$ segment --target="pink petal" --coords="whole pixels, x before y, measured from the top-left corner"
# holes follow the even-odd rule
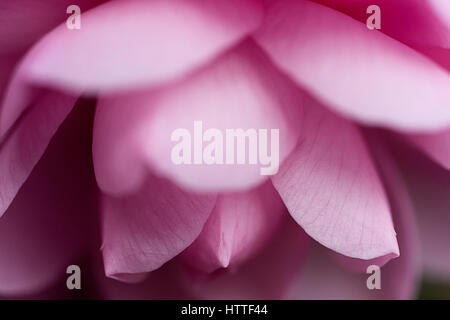
[[[444,167],[450,170],[450,129],[435,133],[423,134],[411,134],[407,137],[420,148],[428,154],[431,158]]]
[[[71,0],[47,0],[43,1],[29,0],[17,0],[15,1],[2,1],[0,4],[0,23],[2,27],[0,30],[0,55],[6,52],[21,51],[25,49],[54,27],[61,23],[65,22],[69,16],[66,12],[67,7],[74,2]],[[77,0],[76,3],[80,7],[83,12],[104,1],[102,0]]]
[[[368,141],[372,149],[385,185],[386,190],[389,196],[394,222],[398,230],[398,237],[401,256],[391,261],[381,268],[381,290],[369,290],[366,285],[367,280],[370,275],[365,273],[366,267],[371,264],[376,264],[378,261],[364,261],[341,256],[338,258],[340,263],[336,264],[336,255],[331,255],[325,248],[317,246],[313,249],[309,259],[306,263],[303,272],[299,276],[288,298],[295,299],[407,299],[414,298],[416,293],[421,271],[420,265],[421,259],[418,240],[417,227],[413,214],[413,208],[402,176],[397,165],[392,159],[387,149],[372,132]],[[355,272],[358,268],[360,272]]]
[[[14,123],[28,104],[27,86],[31,83],[36,85],[57,87],[76,93],[83,91],[94,93],[100,89],[104,92],[114,92],[148,85],[159,86],[182,76],[196,68],[205,64],[224,50],[233,45],[260,25],[262,13],[261,7],[257,0],[212,1],[194,0],[186,1],[140,0],[110,1],[98,7],[83,13],[81,30],[70,30],[63,24],[44,37],[27,55],[17,72],[9,93],[4,101],[0,126],[0,136]]]
[[[380,31],[413,47],[426,45],[427,46],[438,46],[450,48],[450,30],[447,25],[449,18],[445,19],[445,15],[450,12],[450,8],[444,8],[448,4],[448,0],[379,0],[375,2],[371,0],[312,0],[342,12],[365,24],[370,14],[366,13],[367,8],[371,5],[375,4],[379,6],[381,11],[381,27]]]
[[[401,168],[413,200],[421,238],[422,253],[425,266],[425,270],[429,276],[440,278],[450,279],[450,257],[448,245],[450,242],[450,235],[449,231],[450,225],[450,172],[437,165],[422,155],[412,148],[391,137],[389,137],[393,144],[393,148],[397,159],[401,164]]]
[[[190,245],[200,233],[215,203],[215,196],[189,194],[181,190],[168,181],[150,175],[146,182],[139,191],[126,197],[119,198],[104,196],[102,202],[103,253],[106,274],[113,278],[128,282],[133,282],[137,279],[133,274],[152,271],[160,267]]]
[[[307,1],[284,0],[275,2],[269,7],[266,21],[256,35],[257,42],[262,45],[278,65],[304,87],[333,109],[364,123],[382,125],[404,130],[436,130],[450,125],[450,73],[415,51],[380,32],[369,30],[366,25],[332,9]]]
[[[67,277],[66,268],[72,264],[79,264],[82,249],[86,247],[92,230],[90,226],[96,212],[96,197],[97,193],[91,157],[91,133],[93,117],[92,104],[85,104],[80,102],[55,136],[44,154],[13,202],[0,221],[0,296],[11,297],[19,295],[27,297],[38,293],[51,286],[65,287]],[[4,177],[3,172],[0,177]]]
[[[100,275],[95,279],[101,286],[101,291],[104,297],[110,299],[218,299],[226,298],[237,299],[264,299],[283,298],[291,286],[293,277],[300,271],[305,258],[310,240],[302,230],[290,219],[285,219],[279,232],[272,237],[270,242],[257,255],[238,267],[216,272],[211,275],[207,275],[188,269],[179,255],[159,269],[150,273],[147,279],[138,284],[129,285],[116,282],[111,279],[105,279]]]
[[[246,261],[261,249],[279,228],[279,224],[284,216],[286,209],[279,196],[269,180],[262,186],[244,193],[226,194],[219,196],[214,210],[205,225],[201,234],[191,246],[183,252],[183,258],[189,265],[206,272],[212,272],[220,268],[234,267]]]
[[[449,37],[450,39],[450,2],[445,0],[428,0],[427,2],[432,9],[436,15],[440,20],[447,28],[443,28],[447,33],[447,40],[449,40],[447,44],[447,48],[449,48],[450,46],[450,42]]]
[[[186,288],[190,290],[192,297],[196,299],[277,299],[284,298],[291,286],[295,276],[301,269],[307,253],[310,239],[306,235],[291,219],[285,221],[281,229],[264,249],[259,254],[249,261],[236,269],[226,269],[205,277],[194,273],[184,279]]]
[[[279,129],[279,163],[283,160],[295,146],[302,121],[302,97],[297,88],[276,70],[261,50],[251,41],[246,41],[210,65],[184,80],[160,90],[148,90],[130,94],[100,98],[97,110],[93,150],[97,180],[101,189],[108,193],[121,194],[135,190],[141,183],[148,167],[159,173],[186,187],[201,191],[226,191],[247,190],[267,180],[267,175],[261,175],[260,168],[269,166],[249,163],[247,156],[246,164],[233,165],[215,164],[205,165],[183,164],[177,165],[171,161],[171,152],[177,142],[171,141],[171,135],[177,129],[183,128],[188,130],[193,142],[194,136],[194,121],[203,121],[203,132],[212,128],[220,129],[224,141],[226,129],[266,129],[269,137],[272,129]],[[192,148],[191,160],[193,164],[194,147]],[[222,161],[225,163],[226,150]],[[225,150],[226,141],[223,144]]]
[[[302,134],[296,149],[283,164],[278,175],[271,178],[293,218],[303,227],[308,234],[325,246],[349,257],[364,259],[372,259],[387,255],[398,256],[399,252],[387,199],[373,163],[369,155],[365,144],[356,126],[349,122],[332,114],[310,99],[305,107],[305,119]]]
[[[75,104],[76,98],[58,93],[47,91],[43,91],[38,99],[34,102],[29,111],[18,122],[4,138],[0,145],[0,216],[3,214],[13,200],[19,189],[28,177],[33,168],[43,154],[53,136],[62,122]]]
[[[384,298],[396,298],[401,299],[412,298],[417,291],[421,273],[421,264],[422,262],[420,248],[418,229],[414,214],[414,208],[408,192],[407,186],[397,164],[394,160],[383,140],[378,136],[377,132],[369,132],[368,137],[368,142],[375,158],[387,193],[389,197],[391,207],[393,214],[393,219],[398,232],[398,239],[401,252],[400,257],[389,262],[386,266],[382,268],[382,292],[379,294]],[[369,261],[348,258],[343,256],[338,256],[339,262],[351,270],[356,270],[365,273],[368,266],[373,265],[383,266],[386,262],[380,259]]]
[[[114,91],[119,88],[133,88],[138,85],[158,84],[169,81],[204,63],[221,51],[236,42],[258,26],[261,21],[262,13],[261,6],[255,0],[209,1],[196,0],[184,1],[173,1],[155,0],[149,1],[133,0],[131,1],[112,1],[83,14],[82,28],[76,32],[68,30],[65,25],[54,31],[35,47],[30,56],[30,72],[32,78],[68,88],[76,87],[82,89]]]

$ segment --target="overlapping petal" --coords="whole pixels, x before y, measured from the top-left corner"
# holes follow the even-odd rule
[[[403,299],[407,299],[414,298],[417,291],[423,264],[422,254],[420,250],[419,232],[414,212],[414,206],[407,187],[399,167],[399,163],[395,162],[387,145],[387,140],[383,139],[379,132],[375,131],[368,131],[366,137],[369,144],[385,187],[389,200],[395,226],[398,231],[398,238],[401,255],[397,258],[385,265],[385,261],[378,259],[366,261],[365,260],[351,259],[337,254],[337,261],[351,271],[357,272],[365,274],[368,266],[375,265],[381,267],[381,292],[371,292],[368,297]],[[365,275],[366,278],[370,275]]]
[[[254,130],[258,143],[262,142],[259,129],[266,130],[269,154],[276,145],[276,141],[271,141],[272,129],[278,130],[280,164],[296,144],[302,121],[302,95],[294,85],[276,70],[265,55],[253,42],[249,40],[235,48],[210,65],[184,80],[159,90],[151,89],[125,95],[102,97],[99,102],[96,117],[93,148],[96,173],[99,185],[106,193],[121,194],[135,190],[141,183],[148,167],[186,187],[202,191],[232,191],[249,189],[267,180],[267,175],[261,175],[261,167],[270,167],[260,163],[251,164],[249,160],[250,152],[246,152],[244,164],[227,164],[227,145],[226,130],[231,129]],[[179,129],[187,131],[190,139],[187,143],[191,150],[188,156],[189,164],[177,164],[172,161],[172,149],[181,142],[172,141],[172,133]],[[218,148],[223,152],[222,163],[206,163],[203,152],[212,141],[206,142],[202,135],[209,129],[219,130],[221,138],[215,137],[213,141],[222,141]],[[195,121],[201,122],[202,129],[198,135],[194,130]],[[199,158],[203,164],[195,164],[195,150],[199,150]],[[275,152],[274,148],[272,162],[275,166]],[[250,142],[246,141],[245,148],[249,148]],[[263,151],[257,146],[258,153]],[[214,153],[214,157],[220,157]]]
[[[77,98],[51,91],[42,91],[40,95],[30,108],[29,112],[25,114],[3,139],[0,144],[0,216],[4,213],[44,152],[53,136],[56,132],[58,128],[75,104]]]
[[[422,257],[420,252],[417,226],[414,215],[414,209],[404,181],[398,166],[389,153],[389,149],[382,145],[381,140],[372,132],[368,141],[371,146],[389,198],[395,224],[398,231],[398,237],[401,256],[382,266],[380,274],[381,284],[381,289],[368,290],[367,281],[371,274],[366,273],[367,266],[375,264],[380,261],[365,261],[342,256],[330,255],[326,248],[317,245],[313,247],[303,270],[299,275],[288,298],[295,299],[410,299],[415,297],[418,287],[418,282],[422,269]]]
[[[18,0],[16,1],[2,1],[0,4],[0,24],[3,28],[0,28],[0,54],[15,52],[21,52],[59,24],[65,22],[68,17],[66,11],[68,6],[73,4],[73,0],[48,0],[44,1],[26,0]],[[84,11],[89,9],[105,1],[103,0],[77,0],[76,4]]]
[[[65,288],[66,278],[66,268],[70,265],[80,263],[80,258],[90,239],[97,212],[96,197],[97,193],[90,149],[92,135],[93,107],[90,102],[80,102],[55,136],[34,170],[5,214],[0,220],[0,296],[5,297],[30,297],[53,285]],[[11,159],[14,165],[16,159]],[[28,157],[33,155],[27,155],[23,161]]]
[[[272,238],[274,233],[280,231],[279,224],[287,212],[283,203],[270,181],[257,188],[246,192],[220,195],[213,211],[203,229],[201,234],[191,246],[183,252],[184,261],[191,266],[206,272],[212,272],[221,268],[234,267],[243,263],[253,256],[266,245],[268,241]]]
[[[421,131],[441,129],[450,126],[450,73],[439,65],[405,45],[379,32],[370,30],[363,24],[341,13],[321,5],[306,1],[284,0],[286,1],[274,1],[268,9],[268,14],[262,27],[254,36],[281,68],[328,106],[347,116],[365,123],[381,125],[403,130]]]
[[[450,239],[449,229],[450,223],[450,172],[437,165],[400,140],[390,135],[389,138],[397,160],[401,163],[402,172],[412,198],[419,228],[423,260],[426,274],[432,277],[444,279],[450,279],[450,257],[448,247]]]
[[[431,46],[436,47],[450,48],[450,17],[446,16],[450,10],[447,0],[380,0],[375,2],[368,0],[342,0],[338,1],[328,0],[313,0],[349,15],[355,19],[360,21],[366,24],[367,18],[373,13],[367,13],[367,8],[372,5],[377,5],[380,9],[381,27],[380,31],[413,47]]]
[[[214,195],[197,195],[188,193],[175,186],[172,182],[149,175],[145,184],[136,193],[120,198],[104,195],[102,199],[102,248],[105,265],[105,271],[108,276],[127,282],[132,282],[142,279],[142,273],[149,272],[159,268],[189,246],[199,235],[214,206],[216,198]]]
[[[439,132],[426,134],[414,134],[408,135],[408,139],[409,139],[420,148],[425,152],[434,160],[445,168],[450,170],[450,129],[446,129]]]
[[[3,106],[0,132],[5,132],[27,106],[25,101],[15,101],[16,96],[30,83],[57,87],[76,92],[83,91],[95,92],[100,89],[104,92],[120,89],[134,89],[139,86],[148,85],[158,86],[181,76],[206,62],[244,37],[259,25],[262,15],[261,7],[256,0],[232,1],[214,1],[192,0],[188,1],[138,0],[129,1],[110,1],[83,14],[82,27],[78,30],[69,30],[64,24],[52,31],[31,50],[23,61]],[[240,10],[235,10],[238,3]]]
[[[398,256],[399,251],[388,202],[383,187],[366,146],[357,127],[350,122],[331,113],[312,100],[308,100],[305,105],[305,119],[298,145],[282,166],[278,175],[272,178],[274,185],[294,219],[301,225],[310,236],[327,247],[347,256],[362,259],[371,259],[381,257],[386,255],[392,257]]]
[[[282,223],[282,228],[271,240],[268,245],[263,248],[260,253],[246,263],[234,269],[225,269],[208,276],[201,275],[193,273],[185,275],[184,282],[184,287],[189,288],[190,296],[196,299],[280,299],[285,298],[291,287],[296,276],[301,270],[307,255],[310,242],[310,238],[295,223],[292,219],[287,219]]]

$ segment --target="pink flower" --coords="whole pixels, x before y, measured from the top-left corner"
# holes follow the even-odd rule
[[[450,22],[446,0],[377,0],[382,13],[381,30],[368,30],[366,9],[372,1],[291,0],[273,1],[243,0],[155,0],[77,1],[82,10],[82,28],[74,31],[66,27],[68,1],[49,1],[38,5],[36,1],[22,0],[0,4],[0,86],[4,96],[0,111],[0,233],[0,296],[48,297],[57,294],[47,289],[64,285],[67,265],[84,263],[95,276],[88,288],[99,287],[104,298],[412,298],[423,271],[449,278],[450,258],[447,252],[450,202]],[[274,176],[262,176],[257,165],[206,165],[178,166],[170,161],[170,135],[175,129],[190,127],[197,119],[214,128],[279,128],[280,138],[280,169]],[[367,290],[367,265],[382,265],[382,290]]]

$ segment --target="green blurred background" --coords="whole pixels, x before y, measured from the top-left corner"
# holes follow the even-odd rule
[[[422,283],[419,294],[419,299],[450,299],[450,283],[440,282],[431,279],[425,278]]]

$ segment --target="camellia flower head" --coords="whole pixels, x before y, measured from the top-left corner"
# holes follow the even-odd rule
[[[377,0],[378,15],[370,18],[372,1],[360,0],[214,0],[78,0],[77,27],[70,27],[69,1],[51,0],[44,2],[21,0],[0,4],[0,97],[0,246],[0,296],[45,296],[70,264],[86,260],[102,297],[113,298],[413,298],[423,270],[432,275],[449,278],[450,266],[448,251],[450,211],[450,22],[447,0]],[[369,290],[366,282],[368,266],[382,267],[381,290]],[[230,145],[229,133],[242,134],[244,144]],[[246,142],[258,149],[242,150]],[[376,28],[368,25],[376,18]],[[180,140],[180,150],[173,147]]]

